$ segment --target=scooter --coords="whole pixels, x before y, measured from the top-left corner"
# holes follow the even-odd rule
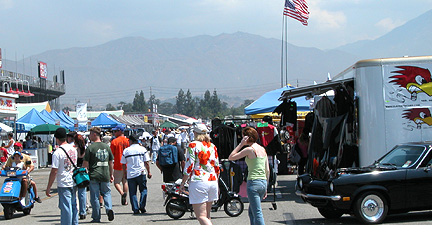
[[[30,183],[30,179],[29,178],[28,190],[26,196],[20,200],[21,185],[21,181],[20,177],[28,175],[27,170],[23,170],[17,167],[9,167],[0,171],[0,176],[7,177],[4,182],[2,187],[0,191],[0,202],[3,206],[4,214],[5,219],[11,219],[15,211],[22,211],[26,215],[30,214],[31,210],[34,206],[35,200],[34,201],[35,195],[33,188]]]
[[[191,204],[189,204],[189,198],[188,191],[182,192],[179,190],[180,186],[179,182],[174,183],[166,183],[161,186],[164,192],[164,196],[166,197],[164,204],[168,216],[174,219],[179,219],[187,212],[193,213],[193,209]],[[219,199],[213,204],[211,208],[213,212],[217,211],[223,206],[226,214],[232,217],[238,216],[243,212],[244,208],[244,204],[241,199],[239,195],[233,192],[229,191],[228,187],[220,177],[218,182],[219,188]]]

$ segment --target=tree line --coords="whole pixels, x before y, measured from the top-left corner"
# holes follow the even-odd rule
[[[132,103],[119,102],[117,106],[112,105],[111,103],[106,105],[106,111],[117,110],[123,110],[126,112],[147,113],[155,111],[153,106],[157,106],[157,112],[163,114],[169,115],[177,113],[192,117],[209,119],[217,117],[222,118],[229,115],[244,115],[244,108],[254,101],[252,100],[245,100],[243,104],[237,107],[229,107],[227,103],[220,100],[215,89],[212,94],[208,89],[205,93],[203,98],[193,97],[189,89],[188,89],[186,93],[181,88],[176,97],[175,105],[169,102],[162,102],[153,95],[146,101],[143,90],[136,92]]]

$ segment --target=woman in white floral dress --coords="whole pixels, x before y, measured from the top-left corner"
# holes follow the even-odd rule
[[[183,174],[184,174],[180,189],[183,191],[185,182],[189,181],[189,201],[192,205],[197,218],[201,225],[205,225],[212,224],[210,214],[212,203],[218,199],[218,189],[219,163],[217,148],[210,142],[210,138],[207,133],[208,131],[207,127],[203,124],[194,125],[193,130],[194,132],[195,140],[189,144],[186,154],[186,162]]]

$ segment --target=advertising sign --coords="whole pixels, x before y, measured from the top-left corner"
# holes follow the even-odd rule
[[[0,110],[9,110],[16,111],[16,103],[15,98],[10,97],[0,96]]]
[[[80,122],[87,122],[88,118],[87,117],[87,103],[77,103],[76,108],[77,116],[77,120]]]
[[[39,77],[43,79],[47,79],[47,64],[43,62],[40,61],[38,64],[39,72]]]
[[[432,64],[418,63],[399,65],[389,65],[383,66],[384,99],[385,111],[386,125],[392,132],[386,132],[386,140],[391,143],[398,143],[414,141],[432,141],[432,83],[430,69],[432,69]],[[393,131],[399,131],[398,135]]]

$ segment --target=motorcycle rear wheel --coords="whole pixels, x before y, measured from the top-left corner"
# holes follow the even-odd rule
[[[186,208],[185,202],[181,200],[177,199],[170,199],[166,205],[166,212],[168,216],[174,219],[178,219],[182,217],[185,213],[185,211],[179,210],[172,207],[171,208],[171,204],[174,204],[179,206],[182,207]]]
[[[235,198],[231,198],[229,201],[224,204],[224,210],[226,214],[232,217],[236,217],[240,215],[243,211],[244,209],[244,205],[240,198],[236,197]]]
[[[8,205],[3,205],[4,216],[6,220],[11,219],[12,219],[14,212],[14,208],[12,206]]]
[[[27,209],[23,209],[24,216],[25,215],[29,215],[31,212],[31,208],[25,208]]]

